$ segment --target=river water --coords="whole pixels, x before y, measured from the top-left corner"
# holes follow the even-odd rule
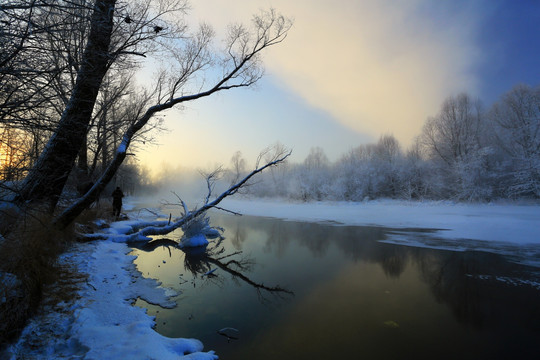
[[[181,293],[175,299],[179,306],[173,309],[164,309],[138,300],[136,305],[146,307],[151,315],[156,316],[156,331],[168,337],[188,337],[202,340],[206,350],[215,350],[221,359],[540,359],[540,269],[515,264],[498,255],[481,252],[455,252],[403,246],[379,242],[389,236],[392,229],[297,222],[246,216],[239,217],[212,213],[212,225],[224,227],[224,240],[211,242],[206,253],[184,252],[162,239],[141,249],[134,249],[135,263],[144,276],[154,278]],[[428,231],[411,228],[412,233],[430,235]],[[170,240],[178,240],[180,233],[169,235]]]

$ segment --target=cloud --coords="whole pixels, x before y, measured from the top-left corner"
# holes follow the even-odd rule
[[[333,114],[337,120],[355,130],[372,134],[392,132],[402,141],[407,142],[418,133],[426,117],[434,114],[445,97],[456,92],[476,90],[476,81],[469,71],[477,58],[475,50],[470,41],[467,27],[440,29],[416,16],[413,6],[398,2],[374,2],[353,2],[345,7],[337,7],[325,2],[319,2],[297,17],[297,25],[291,33],[290,42],[270,53],[268,66],[282,78],[292,88],[303,96],[311,105],[323,108]],[[294,2],[299,7],[301,2]]]
[[[260,9],[274,7],[284,14],[294,18],[295,24],[285,42],[265,53],[265,62],[268,72],[305,100],[310,105],[328,112],[339,122],[360,133],[368,133],[375,137],[383,133],[392,133],[405,144],[418,134],[427,116],[434,115],[446,96],[465,91],[475,94],[478,84],[472,70],[479,60],[479,53],[473,42],[477,13],[453,7],[446,16],[440,4],[434,5],[441,22],[430,17],[432,2],[427,0],[345,1],[318,0],[272,1],[208,0],[193,4],[195,15],[223,29],[230,20],[245,20]]]

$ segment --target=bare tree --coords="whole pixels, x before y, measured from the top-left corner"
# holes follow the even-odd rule
[[[28,100],[28,94],[33,94],[33,102],[26,101],[15,103],[17,112],[3,119],[12,126],[31,134],[35,142],[32,153],[34,163],[42,151],[47,140],[54,132],[74,89],[80,68],[90,29],[90,19],[92,12],[91,2],[86,0],[67,1],[25,0],[11,1],[11,13],[7,10],[3,13],[9,19],[14,16],[14,4],[18,5],[18,13],[25,14],[19,23],[29,25],[35,30],[37,23],[42,31],[32,31],[26,42],[27,51],[19,51],[11,69],[3,69],[19,75],[8,79],[28,80],[22,92],[21,86],[12,87],[20,89],[15,94]],[[95,170],[101,170],[96,165],[106,166],[126,127],[125,118],[117,112],[125,105],[125,97],[130,93],[135,93],[132,83],[132,73],[137,64],[122,52],[128,44],[134,45],[134,41],[147,41],[150,45],[139,44],[137,54],[142,56],[151,50],[151,44],[157,37],[152,24],[134,20],[129,23],[138,25],[130,27],[115,26],[111,35],[110,62],[106,76],[101,84],[88,129],[87,139],[84,143],[78,155],[77,165],[79,169],[77,173],[78,181],[87,181]],[[149,17],[151,6],[149,1],[139,1],[130,5],[132,16],[145,16],[153,20],[159,12]],[[174,10],[180,12],[185,3],[177,1],[170,1],[159,11],[166,13]],[[14,37],[21,32],[20,27],[11,27],[11,33],[5,34]],[[32,60],[32,71],[22,71],[21,67]],[[0,108],[7,110],[11,107],[4,103]],[[127,10],[119,4],[119,12]],[[175,29],[179,27],[170,25],[167,29]],[[116,21],[120,24],[128,25],[125,21]],[[139,32],[127,36],[129,31]],[[171,30],[167,30],[167,37],[171,35]]]
[[[540,197],[540,87],[533,88],[522,84],[516,86],[502,97],[492,108],[490,113],[497,144],[510,158],[509,170],[512,178],[508,187],[508,196],[518,196],[531,194],[536,197]]]
[[[450,97],[445,100],[438,115],[427,120],[422,131],[421,140],[430,155],[441,160],[450,165],[464,158],[471,152],[479,147],[479,137],[481,129],[481,114],[479,102],[472,100],[470,96],[466,94],[461,94],[456,97]]]
[[[111,36],[113,28],[114,0],[98,0],[95,4],[91,20],[91,27],[87,44],[82,59],[81,66],[77,75],[77,79],[70,98],[63,112],[56,130],[46,146],[39,159],[25,179],[17,198],[17,202],[21,204],[29,201],[34,202],[46,202],[51,212],[54,210],[67,179],[86,136],[93,109],[100,86],[109,66],[109,49]]]
[[[30,143],[27,134],[16,128],[10,127],[9,125],[0,126],[0,181],[8,181],[8,182],[21,180],[24,176],[30,163],[29,154],[30,153],[29,148]]]
[[[133,140],[142,133],[156,114],[183,103],[211,95],[219,91],[251,86],[260,79],[263,74],[260,55],[263,50],[284,40],[291,25],[287,19],[272,10],[254,17],[252,30],[240,25],[231,27],[223,56],[219,57],[210,49],[214,33],[209,26],[203,24],[195,34],[189,34],[183,24],[171,21],[171,14],[186,10],[184,1],[159,2],[157,9],[150,0],[130,3],[113,0],[96,0],[92,8],[87,41],[78,67],[77,76],[68,100],[53,135],[23,183],[15,201],[20,205],[31,203],[46,203],[51,213],[55,209],[67,179],[85,143],[87,134],[90,128],[96,102],[105,77],[114,64],[129,64],[136,58],[142,58],[150,52],[171,49],[177,64],[170,73],[162,74],[154,92],[143,94],[145,109],[140,106],[130,110],[127,121],[128,125],[108,165],[91,190],[74,207],[70,207],[69,218],[64,212],[56,223],[64,225],[71,221],[87,206],[96,199],[122,163]],[[221,76],[213,79],[208,74],[215,74],[216,65],[221,69]]]

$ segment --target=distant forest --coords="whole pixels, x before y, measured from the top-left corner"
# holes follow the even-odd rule
[[[315,200],[335,200],[356,201],[381,198],[408,199],[447,199],[461,201],[485,201],[504,198],[519,199],[523,198],[540,199],[540,86],[534,87],[522,84],[514,87],[489,108],[484,110],[479,101],[466,94],[446,98],[436,115],[428,118],[412,146],[404,150],[394,136],[390,134],[381,136],[376,144],[361,145],[344,154],[336,162],[330,162],[322,149],[316,146],[301,164],[286,164],[262,174],[263,180],[250,187],[250,194],[261,197],[271,197],[276,196],[306,201]],[[238,168],[238,159],[233,159],[234,167]]]
[[[521,84],[514,87],[489,108],[484,109],[480,101],[465,93],[447,98],[442,104],[438,113],[427,119],[420,133],[409,148],[405,149],[391,133],[381,136],[377,143],[364,144],[350,150],[334,162],[330,161],[321,147],[314,147],[302,163],[287,162],[260,174],[257,179],[246,191],[253,197],[277,197],[305,201],[333,200],[338,201],[359,201],[382,198],[403,199],[424,199],[466,201],[488,201],[496,199],[540,199],[540,86],[533,87]],[[3,128],[0,141],[3,146],[0,177],[2,181],[18,180],[24,177],[33,146],[16,146],[29,143],[26,138],[15,138],[7,128]],[[157,184],[151,183],[148,171],[132,159],[122,165],[116,176],[116,182],[129,194],[169,187],[173,184],[164,179]],[[223,183],[247,173],[246,162],[239,151],[233,156],[229,169],[224,170]],[[185,185],[186,190],[193,189],[193,181],[203,181],[198,177],[185,174],[190,179]],[[92,168],[96,167],[98,156],[93,156]]]

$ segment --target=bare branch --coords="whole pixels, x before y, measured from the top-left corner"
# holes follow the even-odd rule
[[[291,155],[292,151],[285,152],[279,151],[272,155],[270,161],[263,165],[258,167],[248,174],[240,181],[232,186],[212,201],[206,201],[204,205],[191,211],[186,213],[180,218],[171,224],[166,226],[152,226],[144,228],[133,234],[126,236],[131,241],[148,241],[147,235],[162,235],[167,234],[181,227],[188,222],[195,218],[196,218],[212,208],[218,208],[217,205],[227,197],[235,194],[254,176],[268,168],[275,166],[283,162]]]
[[[225,212],[230,213],[237,216],[242,216],[242,214],[238,212],[232,211],[218,206],[214,206],[214,208]]]

